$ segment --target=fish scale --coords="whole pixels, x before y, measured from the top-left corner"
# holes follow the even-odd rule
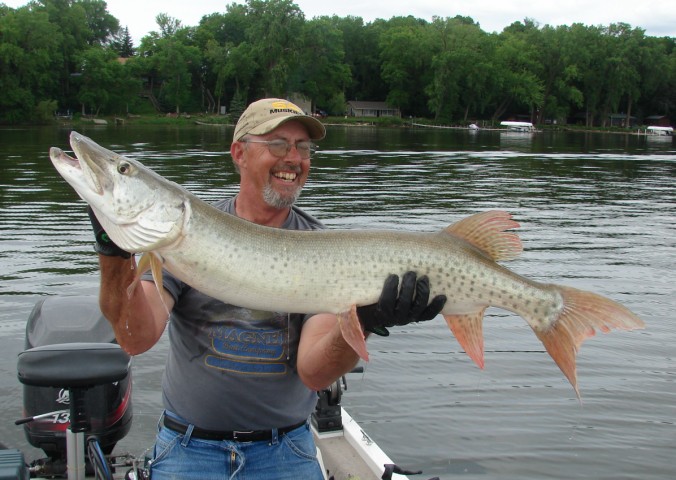
[[[630,330],[645,326],[639,317],[618,303],[599,295],[569,287],[530,281],[496,262],[516,258],[523,248],[513,229],[519,226],[507,212],[497,210],[479,213],[463,219],[440,232],[429,233],[383,230],[341,230],[293,231],[258,225],[221,211],[135,161],[107,150],[81,134],[71,131],[70,142],[77,158],[72,158],[54,146],[49,155],[59,173],[92,208],[109,235],[123,250],[145,254],[139,262],[137,281],[145,267],[152,269],[157,285],[161,285],[162,267],[198,290],[224,302],[257,310],[336,314],[345,339],[363,359],[369,358],[356,307],[377,302],[386,276],[412,271],[429,277],[432,296],[443,294],[448,298],[441,313],[460,344],[479,367],[484,368],[483,315],[488,306],[510,310],[526,320],[578,394],[575,357],[581,343],[597,331]]]

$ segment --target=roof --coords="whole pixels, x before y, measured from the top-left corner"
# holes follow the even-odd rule
[[[349,101],[348,104],[351,107],[355,109],[385,110],[397,110],[397,108],[389,106],[386,102],[372,101]]]

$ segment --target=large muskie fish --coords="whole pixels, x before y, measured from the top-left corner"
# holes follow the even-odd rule
[[[518,235],[507,230],[518,227],[509,214],[501,211],[489,211],[466,218],[440,232],[430,233],[354,230],[292,231],[261,226],[222,212],[135,161],[103,148],[85,136],[72,132],[69,141],[77,158],[72,158],[56,147],[50,150],[50,157],[57,170],[91,207],[111,238],[122,248],[131,252],[146,252],[139,262],[139,271],[151,267],[157,283],[161,285],[161,266],[196,289],[225,302],[253,309],[309,313],[326,312],[337,314],[344,337],[362,358],[369,359],[355,306],[376,303],[387,274],[401,274],[410,270],[429,277],[432,295],[445,294],[448,298],[442,314],[458,341],[470,357],[483,369],[484,363],[482,323],[485,309],[492,306],[512,311],[525,319],[578,393],[575,356],[580,344],[598,330],[607,332],[612,328],[627,330],[643,327],[643,322],[626,308],[602,296],[568,287],[535,282],[518,275],[495,262],[516,257],[523,250]]]

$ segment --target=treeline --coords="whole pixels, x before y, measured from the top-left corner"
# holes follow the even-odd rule
[[[160,13],[156,18],[158,28],[134,46],[128,32],[108,10],[104,0],[36,0],[15,10],[0,3],[0,122],[12,123],[50,119],[55,111],[73,111],[96,115],[138,113],[152,106],[162,112],[220,112],[222,105],[235,114],[256,98],[300,93],[310,99],[314,109],[342,115],[348,100],[385,101],[401,110],[403,116],[424,117],[445,123],[524,116],[538,123],[574,119],[586,125],[604,125],[613,112],[641,118],[651,115],[667,115],[674,121],[676,102],[676,38],[647,36],[643,29],[622,23],[605,26],[541,26],[529,19],[512,24],[499,33],[486,33],[471,17],[435,18],[430,22],[410,16],[364,22],[361,17],[321,17],[308,19],[292,0],[247,0],[245,4],[229,4],[224,12],[205,15],[197,26],[183,26],[179,20]]]

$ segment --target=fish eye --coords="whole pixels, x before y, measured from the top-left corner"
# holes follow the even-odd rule
[[[129,173],[131,169],[131,165],[126,162],[122,162],[118,165],[117,169],[118,173],[123,174],[123,175]]]

